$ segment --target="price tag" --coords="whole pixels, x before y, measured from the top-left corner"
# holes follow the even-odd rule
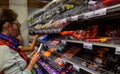
[[[81,69],[79,67],[74,65],[73,68],[78,71]]]
[[[45,30],[45,33],[47,33],[47,30]]]
[[[65,63],[66,63],[66,59],[65,61],[62,57],[62,61]]]
[[[93,49],[92,46],[94,46],[90,43],[84,43],[83,46],[83,48],[90,49],[92,50]]]
[[[92,18],[93,17],[93,13],[95,12],[92,11],[84,14],[84,19]]]
[[[49,33],[49,30],[46,31]]]
[[[61,43],[66,45],[66,40],[61,40]]]
[[[37,33],[39,32],[35,31],[33,32]]]
[[[78,15],[73,16],[71,17],[72,21],[78,20]]]
[[[61,30],[59,29],[57,29],[58,34]]]
[[[116,54],[120,55],[120,47],[116,47],[115,54]]]
[[[107,8],[102,8],[104,9],[95,10],[94,13],[94,17],[105,15],[106,15]]]
[[[55,29],[51,29],[51,32],[54,33],[55,31]]]
[[[55,31],[55,29],[52,29],[51,32],[54,33]]]
[[[61,20],[62,22],[66,23],[67,19],[65,18]]]
[[[40,30],[38,33],[42,33]]]
[[[98,2],[96,1],[91,1],[91,0],[87,3],[91,5],[92,5]]]
[[[43,33],[43,30],[40,32]]]
[[[58,29],[57,30],[56,28],[55,33],[58,33]]]
[[[43,33],[45,33],[45,30],[43,30]]]
[[[53,29],[55,30],[55,33],[57,33],[57,29]]]
[[[49,34],[50,33],[53,31],[49,30]]]

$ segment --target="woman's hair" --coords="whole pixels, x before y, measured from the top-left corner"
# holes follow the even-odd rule
[[[2,32],[2,28],[5,23],[8,22],[12,23],[16,20],[18,16],[17,13],[16,13],[12,10],[8,8],[4,8],[0,9],[0,32]]]

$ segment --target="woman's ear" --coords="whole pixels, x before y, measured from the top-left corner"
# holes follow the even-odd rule
[[[10,27],[10,23],[8,22],[6,22],[3,26],[3,30],[5,31],[9,31]]]

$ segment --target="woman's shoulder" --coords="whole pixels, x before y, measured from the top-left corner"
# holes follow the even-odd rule
[[[4,51],[8,49],[10,48],[6,45],[0,45],[0,52],[1,50]]]
[[[0,54],[5,54],[9,54],[11,51],[9,47],[5,45],[0,45]],[[1,55],[1,56],[2,56],[3,55]]]
[[[13,54],[13,52],[15,53],[17,52],[11,49],[6,45],[0,45],[0,53],[9,54]]]

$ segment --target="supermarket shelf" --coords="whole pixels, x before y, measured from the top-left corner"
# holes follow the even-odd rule
[[[65,42],[70,42],[74,43],[87,44],[85,43],[98,46],[102,46],[107,47],[116,48],[120,47],[120,45],[119,44],[115,44],[111,42],[112,43],[104,43],[92,42],[88,42],[75,40],[65,40]]]
[[[108,9],[107,13],[118,11],[120,10],[120,4],[116,4],[118,5],[112,5],[114,6],[107,7],[107,11]]]
[[[106,15],[113,12],[120,11],[120,4],[116,4],[116,5],[111,6],[99,9],[93,11],[87,12],[80,14],[69,17],[61,19],[62,22],[63,20],[66,21],[64,19],[68,20],[71,19],[71,21],[72,21],[80,19],[85,19],[96,18],[97,17]],[[29,27],[31,28],[37,24],[42,22],[43,21],[38,21],[34,23]],[[88,16],[88,18],[85,18],[86,14],[88,14]],[[87,13],[91,13],[89,14]],[[101,13],[101,11],[102,11],[102,12]],[[96,15],[97,14],[99,15]],[[46,30],[45,29],[45,31],[46,31]]]
[[[31,28],[37,24],[41,23],[41,21],[37,21],[39,22],[36,22],[29,26],[29,28]]]
[[[78,59],[76,64],[74,60],[76,60],[72,58],[71,60],[66,59],[62,59],[66,62],[70,62],[69,63],[73,64],[74,68],[76,68],[78,71],[80,68],[90,73],[95,74],[100,74],[96,72],[89,69],[85,68],[80,65],[79,61]]]
[[[41,30],[35,30],[34,33],[45,34],[51,34],[56,33],[60,33],[62,29],[58,28],[60,29],[53,29]]]
[[[84,66],[82,66],[82,61],[83,63],[82,59],[75,57],[74,57],[70,59],[63,58],[63,61],[68,62],[72,64],[73,64],[74,68],[77,70],[82,69],[92,74],[114,74],[110,72],[102,69],[98,70],[100,71],[95,71]]]
[[[89,15],[93,17],[88,18],[90,19],[91,18],[101,16],[106,15],[113,12],[120,11],[120,4],[116,4],[116,5],[111,6],[99,9],[92,11],[86,12],[82,14],[80,14],[76,15],[80,18],[77,19],[84,19],[85,14],[92,12],[93,13]],[[105,14],[101,14],[102,13],[104,13],[100,11],[104,11],[102,10],[106,9],[106,13],[104,10]],[[98,12],[97,13],[101,15],[98,15],[96,16],[95,13],[97,10]],[[66,18],[68,19],[74,17],[73,15],[72,17]]]
[[[109,7],[105,7],[105,8],[98,9],[93,11],[85,12],[86,13],[78,14],[78,15],[75,15],[70,17],[64,18],[63,19],[66,19],[66,20],[71,18],[71,20],[73,20],[75,19],[78,18],[78,19],[84,19],[85,14],[90,13],[88,16],[91,16],[91,17],[89,17],[89,20],[91,18],[100,16],[107,15],[108,13],[116,12],[116,11],[120,11],[120,4],[116,4],[117,5],[109,6]],[[106,12],[104,10],[105,14],[101,14],[101,13],[103,13],[103,12],[101,12],[103,10],[106,9]],[[96,11],[98,11],[98,14],[100,14],[100,15],[97,15],[97,16],[95,14]],[[75,16],[77,17],[75,18]],[[99,11],[101,11],[99,12]],[[91,14],[92,13],[92,14]],[[61,19],[62,20],[62,19]]]

